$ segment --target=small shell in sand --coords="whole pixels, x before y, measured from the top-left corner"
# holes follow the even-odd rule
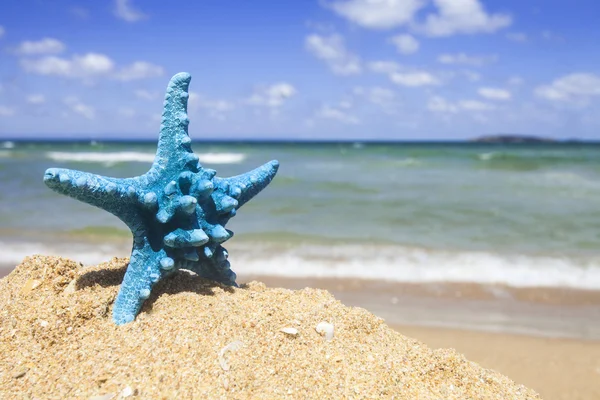
[[[298,330],[296,328],[286,327],[284,329],[283,327],[280,331],[289,335],[293,335],[294,336],[298,334]]]
[[[229,351],[233,351],[237,350],[243,346],[243,343],[240,341],[235,341],[230,343],[221,349],[219,353],[219,361],[220,365],[223,370],[227,371],[231,368],[230,367],[225,357],[225,353]]]
[[[316,327],[316,332],[322,335],[324,335],[326,340],[332,340],[334,335],[334,326],[331,324],[323,321],[319,323]]]

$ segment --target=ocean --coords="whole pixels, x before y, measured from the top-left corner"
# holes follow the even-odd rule
[[[311,278],[347,278],[406,283],[446,282],[503,285],[510,287],[554,287],[600,290],[600,145],[576,143],[533,145],[511,145],[463,143],[220,143],[195,142],[192,146],[203,165],[217,170],[220,176],[238,175],[275,158],[281,162],[280,171],[270,186],[245,206],[227,226],[236,234],[225,246],[230,248],[232,269],[239,274]],[[57,194],[43,184],[43,173],[47,167],[63,167],[118,177],[131,177],[148,171],[157,146],[154,142],[0,142],[0,263],[10,269],[26,256],[36,253],[65,255],[89,265],[129,253],[131,241],[127,228],[117,218],[101,210]]]

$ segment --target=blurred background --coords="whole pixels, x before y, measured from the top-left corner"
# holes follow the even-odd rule
[[[237,236],[227,243],[233,267],[242,282],[255,279],[290,288],[313,286],[329,289],[347,304],[366,307],[394,325],[445,327],[592,341],[600,338],[600,105],[600,31],[597,27],[600,7],[595,1],[387,0],[276,1],[272,0],[135,1],[5,0],[0,5],[0,267],[5,275],[26,256],[36,253],[64,255],[90,265],[130,253],[130,235],[124,224],[105,212],[50,191],[42,182],[43,171],[51,165],[127,178],[147,171],[155,155],[165,85],[175,72],[190,72],[189,132],[200,161],[223,177],[241,173],[276,158],[282,163],[275,181],[227,225]],[[591,361],[591,376],[600,373]]]

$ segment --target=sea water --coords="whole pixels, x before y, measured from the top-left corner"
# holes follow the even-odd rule
[[[192,143],[204,166],[218,170],[219,177],[243,173],[274,158],[282,164],[274,181],[227,224],[237,234],[225,246],[236,250],[231,255],[232,267],[237,273],[313,277],[344,277],[412,282],[465,282],[503,284],[519,287],[552,286],[600,290],[600,145],[575,143],[536,145],[503,145],[468,143]],[[14,267],[24,256],[36,253],[68,255],[84,263],[95,263],[116,256],[127,256],[131,240],[125,225],[109,213],[53,192],[43,184],[43,174],[47,167],[63,167],[117,177],[132,177],[148,171],[154,157],[156,143],[0,142],[0,264]]]

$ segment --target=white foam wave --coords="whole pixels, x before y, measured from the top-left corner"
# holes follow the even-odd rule
[[[248,249],[231,253],[235,272],[243,274],[272,275],[291,277],[328,277],[384,280],[411,283],[445,282],[491,284],[501,284],[514,287],[566,287],[580,289],[600,290],[600,257],[580,260],[564,257],[514,255],[510,256],[481,252],[455,252],[391,246],[389,247],[340,245],[332,247],[314,246],[301,246],[285,251],[275,250],[261,251],[262,255],[254,254]]]
[[[4,141],[0,146],[0,148],[7,149],[13,149],[15,147],[15,143],[11,141]]]
[[[64,243],[66,244],[50,244],[38,242],[0,242],[0,264],[16,266],[26,257],[36,254],[50,255],[66,257],[84,264],[85,265],[95,265],[109,260],[113,257],[124,257],[129,256],[127,247],[119,248],[115,246],[106,244],[100,245]]]
[[[120,162],[137,162],[152,163],[155,157],[155,153],[139,152],[47,152],[46,157],[55,161],[64,162],[81,162],[102,163],[108,165],[113,165]],[[198,155],[200,162],[208,164],[232,164],[242,162],[246,156],[242,153],[202,153]]]
[[[229,246],[233,270],[240,275],[261,275],[303,278],[307,277],[326,278],[382,280],[404,283],[470,283],[491,285],[498,284],[513,287],[561,287],[584,290],[600,290],[600,257],[581,259],[562,257],[516,255],[510,256],[481,252],[455,252],[395,246],[357,245],[338,245],[334,246],[302,245],[284,248],[252,242],[238,242]],[[58,244],[36,243],[12,243],[0,242],[0,263],[16,265],[25,257],[32,254],[61,255],[91,266],[116,257],[128,257],[130,249],[127,242],[122,246],[73,243]]]
[[[395,165],[400,167],[405,166],[419,166],[423,164],[422,161],[416,159],[411,157],[407,158],[401,159],[395,161]]]
[[[497,153],[493,152],[488,152],[490,153],[482,153],[478,154],[478,158],[483,161],[487,161],[492,159],[497,156]]]
[[[142,162],[153,163],[156,154],[141,152],[60,152],[47,152],[46,157],[56,161],[63,161],[86,162],[112,164],[120,162]]]
[[[246,155],[242,153],[200,153],[198,155],[200,162],[210,164],[234,164],[239,163],[245,160]]]
[[[571,187],[600,188],[600,181],[588,178],[575,173],[563,171],[564,172],[548,172],[542,175],[546,182],[542,183],[547,183],[552,185],[557,184],[569,187]]]

